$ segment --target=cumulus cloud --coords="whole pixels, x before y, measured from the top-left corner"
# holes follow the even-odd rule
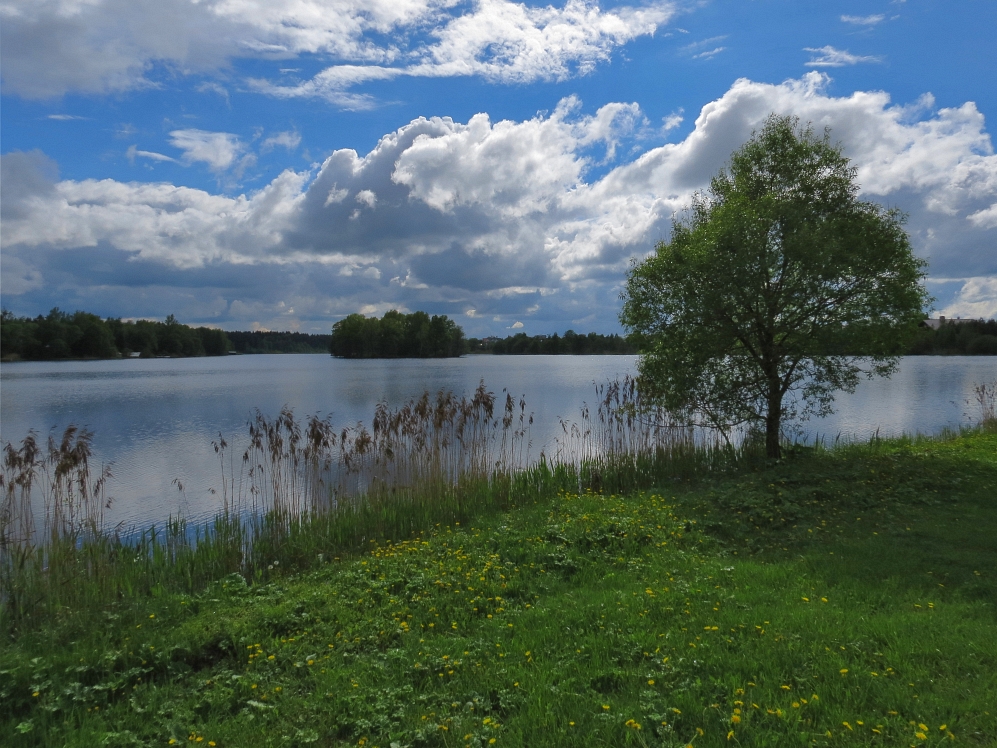
[[[236,58],[293,59],[303,55],[322,54],[339,62],[310,81],[289,85],[255,80],[256,89],[282,96],[323,96],[347,108],[363,108],[371,99],[346,90],[361,82],[400,75],[435,76],[475,75],[502,82],[557,80],[587,72],[609,58],[614,48],[654,31],[675,13],[669,1],[602,11],[593,0],[567,0],[562,7],[531,7],[508,0],[337,0],[333,5],[319,0],[157,0],[8,0],[0,9],[4,23],[0,26],[4,90],[31,98],[47,98],[71,91],[106,92],[153,85],[149,75],[157,63],[194,74],[219,71]],[[225,91],[219,85],[205,84],[199,90]]]
[[[854,163],[863,196],[907,210],[912,241],[936,278],[970,278],[958,300],[968,311],[990,308],[996,271],[997,160],[982,115],[973,104],[936,110],[929,96],[910,106],[895,105],[884,92],[858,92],[839,98],[826,94],[826,75],[813,72],[778,85],[741,80],[700,111],[692,131],[680,142],[663,144],[618,162],[614,153],[645,122],[637,103],[613,103],[586,115],[575,98],[564,99],[552,113],[522,121],[495,121],[481,113],[462,123],[444,117],[420,118],[384,136],[367,155],[338,149],[312,172],[285,171],[263,190],[248,196],[229,197],[165,184],[125,184],[111,180],[58,181],[41,153],[4,155],[4,254],[24,263],[13,271],[22,294],[41,294],[38,278],[57,274],[64,290],[73,267],[80,267],[77,283],[93,283],[97,272],[102,288],[133,288],[137,272],[165,279],[204,297],[205,308],[225,307],[229,320],[262,321],[286,318],[289,307],[302,319],[322,319],[364,308],[424,308],[467,317],[483,334],[528,318],[556,329],[586,323],[612,330],[628,259],[645,253],[669,234],[672,219],[770,113],[793,114],[821,129],[826,126]]]
[[[966,318],[986,319],[997,318],[997,276],[969,278],[965,280],[955,299],[938,313],[949,318],[961,317]]]
[[[219,172],[230,168],[244,151],[245,147],[236,135],[222,132],[212,132],[196,129],[183,129],[170,132],[171,145],[183,151],[182,160],[188,163],[204,162],[214,171]]]
[[[883,58],[876,56],[862,56],[852,54],[845,50],[840,50],[829,45],[819,48],[804,48],[804,50],[818,56],[803,64],[810,67],[837,67],[848,66],[863,63],[874,63],[881,62]]]

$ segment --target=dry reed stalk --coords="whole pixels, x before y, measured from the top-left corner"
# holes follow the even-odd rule
[[[212,443],[222,469],[223,515],[269,515],[289,521],[326,512],[430,495],[450,495],[466,482],[485,480],[526,467],[529,456],[529,430],[533,420],[522,398],[518,402],[507,393],[501,418],[495,416],[496,397],[481,383],[471,397],[458,397],[451,392],[426,393],[393,410],[385,402],[378,403],[370,429],[362,423],[336,430],[328,417],[309,416],[302,426],[288,407],[272,420],[258,411],[249,425],[249,445],[244,451],[238,473],[224,437]]]
[[[107,482],[111,477],[110,466],[103,466],[95,477],[91,468],[93,433],[70,424],[60,438],[50,435],[44,448],[39,444],[35,431],[30,431],[17,449],[9,442],[3,448],[2,474],[0,480],[0,550],[36,544],[39,538],[44,542],[73,541],[100,535],[103,529],[104,510],[111,505],[106,493]],[[32,494],[36,490],[41,496],[41,527],[35,526],[39,507],[32,502]]]
[[[988,383],[977,384],[973,386],[974,398],[980,410],[980,425],[988,430],[997,428],[997,379],[992,382]]]

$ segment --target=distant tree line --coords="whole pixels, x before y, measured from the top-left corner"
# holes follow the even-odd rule
[[[997,320],[992,319],[988,321],[974,320],[945,321],[936,329],[925,327],[919,329],[917,336],[907,352],[910,355],[997,355]]]
[[[259,331],[229,331],[227,334],[235,352],[245,354],[278,353],[328,353],[332,335],[324,334],[312,334],[297,332]]]
[[[433,358],[457,357],[466,352],[466,342],[463,331],[454,321],[444,315],[430,317],[427,313],[418,311],[408,315],[392,309],[379,319],[358,314],[352,314],[334,324],[328,350],[333,356],[347,358],[396,358],[400,357]]]
[[[611,354],[637,354],[637,347],[634,342],[616,334],[604,335],[595,333],[579,334],[569,329],[562,337],[555,333],[549,336],[544,335],[528,336],[524,332],[503,338],[468,339],[469,352],[476,353],[509,354],[515,355],[534,354],[563,354],[586,355]]]
[[[112,318],[102,319],[96,315],[80,311],[66,313],[55,307],[48,315],[32,318],[15,316],[7,310],[0,311],[0,356],[5,360],[42,360],[76,358],[112,358],[137,354],[143,357],[169,356],[174,357],[225,355],[232,346],[224,331],[205,327],[195,328],[180,324],[172,314],[163,322],[143,320],[127,321]]]

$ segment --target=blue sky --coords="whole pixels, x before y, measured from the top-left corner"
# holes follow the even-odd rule
[[[2,303],[19,315],[80,308],[106,316],[162,318],[171,313],[191,324],[323,332],[346,313],[420,309],[454,316],[471,335],[618,330],[619,293],[628,262],[668,236],[671,218],[770,113],[792,114],[830,129],[857,167],[864,197],[905,209],[915,249],[926,258],[937,311],[953,316],[997,316],[997,162],[990,133],[997,114],[996,4],[991,0],[798,3],[783,0],[625,3],[422,0],[94,0],[6,1],[1,5]]]

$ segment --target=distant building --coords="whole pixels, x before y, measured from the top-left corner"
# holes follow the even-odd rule
[[[945,316],[941,316],[936,319],[927,318],[921,322],[922,326],[935,330],[939,329],[942,325],[951,324],[960,324],[972,322],[984,322],[984,318],[976,319],[968,318],[964,319],[959,317],[947,319]]]

